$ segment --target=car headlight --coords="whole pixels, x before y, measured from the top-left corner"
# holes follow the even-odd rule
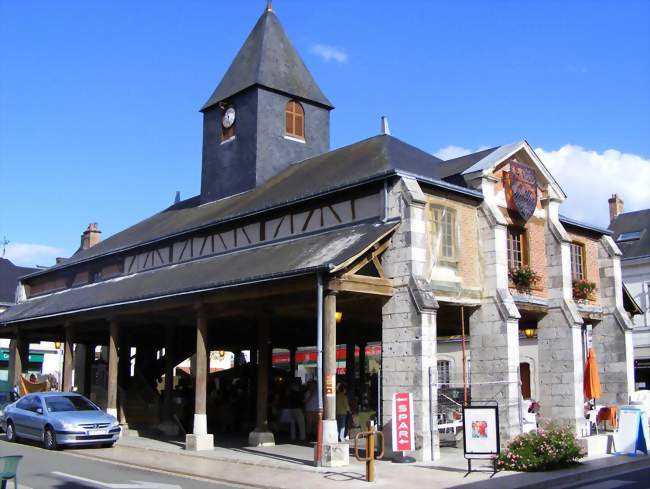
[[[63,429],[66,430],[70,431],[79,429],[76,424],[63,421],[61,421],[60,424]]]

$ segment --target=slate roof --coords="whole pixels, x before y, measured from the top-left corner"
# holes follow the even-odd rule
[[[320,89],[292,44],[273,11],[266,10],[256,24],[212,95],[202,108],[202,111],[252,86],[259,85],[308,100],[333,109],[333,106]]]
[[[610,230],[576,220],[563,215],[559,215],[559,221],[564,225],[570,227],[578,228],[582,230],[587,231],[599,235],[610,235],[612,234]]]
[[[198,196],[185,200],[126,229],[102,241],[93,247],[79,252],[63,262],[39,273],[45,273],[105,255],[125,250],[201,228],[262,212],[272,208],[396,174],[417,175],[432,184],[477,198],[483,198],[479,192],[446,183],[437,177],[441,160],[390,135],[379,135],[297,163],[290,166],[260,186],[247,192],[201,205]]]
[[[38,271],[36,268],[20,267],[15,265],[9,260],[4,258],[0,258],[0,305],[6,305],[13,304],[15,300],[15,292],[19,277]]]
[[[646,209],[638,211],[623,213],[614,218],[610,224],[609,228],[612,232],[615,241],[623,254],[623,259],[631,259],[645,257],[650,257],[650,209]],[[640,230],[640,235],[638,239],[626,241],[619,241],[621,234],[635,232]]]
[[[30,300],[17,305],[0,315],[0,322],[4,324],[77,312],[212,290],[251,283],[333,270],[366,251],[374,244],[393,231],[398,225],[398,221],[386,222],[374,220],[301,236],[286,240],[228,252],[214,256],[143,272],[66,290]]]

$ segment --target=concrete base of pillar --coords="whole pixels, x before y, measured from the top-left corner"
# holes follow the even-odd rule
[[[212,434],[187,434],[186,437],[186,444],[185,449],[189,451],[195,451],[214,450],[214,439]]]
[[[336,420],[322,420],[323,428],[323,444],[336,444],[339,442],[338,433],[338,429]]]
[[[256,431],[256,430],[249,433],[248,442],[248,446],[258,447],[259,446],[275,446],[275,441],[273,433],[268,431]]]
[[[322,466],[327,467],[340,467],[349,465],[349,443],[332,443],[332,444],[323,444]]]
[[[577,438],[580,445],[589,457],[596,456],[602,456],[614,453],[614,440],[612,434],[599,434],[599,435]]]

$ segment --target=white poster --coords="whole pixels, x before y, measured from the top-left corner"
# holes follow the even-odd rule
[[[613,435],[614,441],[614,449],[617,454],[635,454],[636,450],[637,442],[639,435],[644,436],[643,432],[640,433],[641,419],[641,412],[639,409],[627,408],[620,409],[618,428]]]
[[[499,432],[497,406],[483,406],[479,407],[467,406],[463,409],[463,416],[465,455],[495,455],[499,453]]]

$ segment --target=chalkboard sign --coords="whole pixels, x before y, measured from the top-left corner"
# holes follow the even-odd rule
[[[642,410],[633,408],[621,408],[619,416],[619,422],[617,431],[613,434],[615,453],[619,455],[628,455],[635,456],[638,451],[643,451],[647,456],[647,441],[645,438],[645,433],[642,422]]]

